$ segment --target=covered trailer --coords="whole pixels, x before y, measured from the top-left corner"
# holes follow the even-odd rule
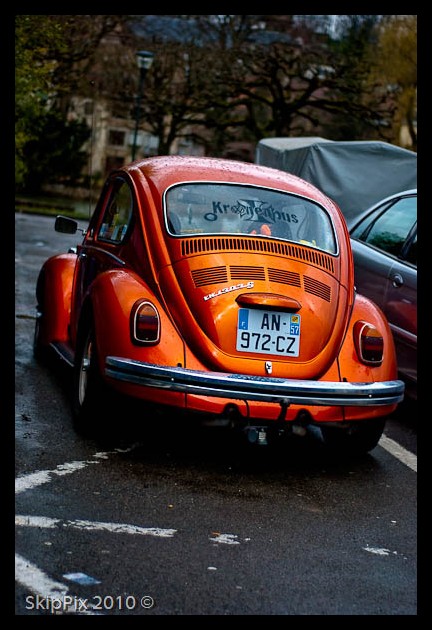
[[[349,226],[352,221],[359,213],[380,200],[394,193],[417,187],[417,153],[380,141],[333,141],[319,137],[304,137],[294,138],[280,137],[262,139],[257,143],[255,159],[256,163],[292,173],[313,184],[338,204]]]

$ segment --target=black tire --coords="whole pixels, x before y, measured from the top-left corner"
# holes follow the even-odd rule
[[[38,310],[35,321],[33,341],[33,355],[36,361],[41,364],[46,365],[49,363],[49,359],[52,358],[51,348],[42,344],[40,339],[41,333],[42,320],[43,316]]]
[[[112,393],[104,381],[99,371],[98,364],[94,328],[92,321],[87,319],[80,327],[73,372],[72,408],[75,430],[88,436],[96,436],[105,427],[109,426],[113,409],[111,405]]]
[[[347,427],[329,427],[321,426],[321,432],[325,445],[332,451],[341,456],[363,455],[374,449],[377,445],[383,433],[386,421],[386,419],[376,419],[353,422]]]

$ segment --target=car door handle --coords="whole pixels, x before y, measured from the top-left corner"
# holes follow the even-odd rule
[[[403,285],[404,281],[403,282],[403,278],[400,274],[396,273],[398,274],[393,275],[392,280],[392,284],[394,288],[397,288]]]

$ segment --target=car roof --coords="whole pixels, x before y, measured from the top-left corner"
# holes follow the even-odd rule
[[[172,156],[157,156],[148,158],[126,165],[120,169],[127,172],[135,179],[139,179],[141,175],[149,182],[153,190],[158,190],[160,195],[170,186],[184,182],[199,181],[216,181],[272,187],[305,196],[327,207],[334,206],[340,212],[335,203],[319,189],[310,183],[292,174],[269,167],[241,161],[210,157]]]

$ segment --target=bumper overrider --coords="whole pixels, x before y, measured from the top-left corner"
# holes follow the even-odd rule
[[[208,372],[178,367],[157,365],[118,357],[108,356],[106,360],[105,369],[106,376],[122,381],[148,387],[205,396],[278,403],[283,406],[294,404],[325,406],[367,406],[390,405],[402,402],[404,395],[404,383],[399,380],[376,382],[334,382],[301,380],[218,372]]]

